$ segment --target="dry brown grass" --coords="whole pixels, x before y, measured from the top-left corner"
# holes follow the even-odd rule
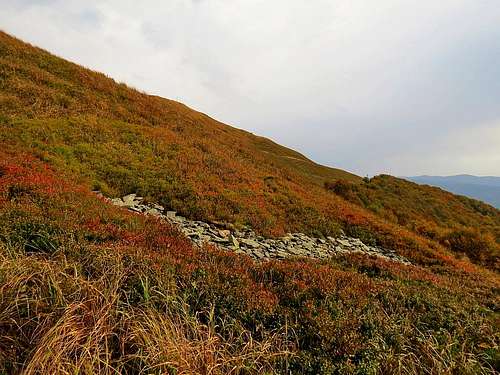
[[[249,332],[242,332],[235,336],[231,336],[223,340],[216,332],[215,316],[211,315],[211,319],[206,325],[200,323],[198,319],[189,316],[186,311],[180,313],[148,311],[143,311],[128,318],[128,329],[130,340],[141,348],[135,358],[149,364],[145,369],[145,373],[174,368],[177,374],[189,374],[210,375],[272,372],[274,359],[290,355],[281,341],[280,334],[276,333],[262,342],[255,341]]]
[[[4,335],[0,344],[0,363],[16,363],[23,374],[115,374],[122,373],[145,374],[246,374],[272,372],[274,360],[285,359],[291,355],[281,333],[277,332],[261,341],[255,340],[249,331],[218,327],[226,323],[218,321],[211,311],[209,322],[203,323],[197,315],[190,314],[188,306],[176,296],[155,295],[150,297],[170,301],[160,309],[147,303],[133,306],[126,298],[123,290],[129,272],[123,268],[123,256],[106,251],[95,255],[97,265],[106,265],[99,278],[91,281],[82,277],[74,267],[63,256],[52,262],[44,259],[10,257],[3,251],[0,255],[0,267],[3,283],[0,289],[0,330],[4,331],[8,326],[10,334]],[[32,348],[25,361],[19,362],[17,350],[29,344]],[[229,333],[224,338],[219,334],[221,330]]]

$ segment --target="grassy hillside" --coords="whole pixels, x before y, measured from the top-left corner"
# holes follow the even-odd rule
[[[439,275],[420,267],[353,255],[322,261],[291,260],[256,263],[249,258],[211,248],[197,249],[175,229],[150,217],[136,215],[107,204],[82,186],[59,176],[52,168],[28,155],[0,151],[0,374],[117,374],[161,373],[170,374],[242,374],[265,373],[336,374],[493,373],[500,365],[495,312],[498,308],[498,280],[491,274],[472,269],[473,273],[455,272]]]
[[[301,155],[272,141],[220,123],[177,102],[144,94],[0,32],[0,373],[143,373],[212,374],[272,372],[316,373],[492,373],[499,368],[498,287],[499,211],[475,201],[386,176],[367,181],[347,172],[318,165]],[[245,257],[224,253],[212,248],[196,249],[169,225],[109,206],[89,192],[96,188],[111,196],[135,192],[192,218],[228,221],[237,225],[249,225],[265,235],[278,235],[288,231],[300,231],[320,236],[339,233],[341,229],[365,241],[394,249],[416,265],[409,266],[352,255],[320,262],[299,260],[258,264]]]
[[[238,224],[248,224],[264,234],[281,234],[287,231],[301,231],[317,235],[335,234],[342,229],[367,241],[394,248],[419,262],[436,263],[436,251],[440,258],[447,257],[441,244],[423,238],[413,230],[405,229],[324,189],[324,184],[340,179],[360,184],[361,179],[347,172],[318,165],[296,152],[244,131],[227,126],[176,102],[144,94],[117,83],[101,74],[80,67],[4,34],[0,34],[0,142],[14,150],[29,150],[40,159],[77,178],[91,188],[98,189],[111,196],[136,192],[190,217],[228,221]],[[478,215],[476,208],[453,198],[470,225],[483,228],[491,225],[491,218]],[[435,200],[436,210],[446,209],[447,202]],[[498,233],[494,233],[496,245],[498,249]],[[497,210],[494,214],[497,223],[500,215]]]

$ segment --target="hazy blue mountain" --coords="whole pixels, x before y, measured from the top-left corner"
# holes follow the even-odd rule
[[[492,176],[478,176],[466,175],[444,176],[432,176],[422,175],[424,176],[403,177],[407,179],[420,184],[425,184],[439,187],[450,192],[474,198],[485,202],[497,208],[500,208],[500,177]]]

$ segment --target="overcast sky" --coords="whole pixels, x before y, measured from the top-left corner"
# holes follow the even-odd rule
[[[0,0],[0,28],[14,35],[70,60],[99,71],[144,91],[180,101],[225,123],[263,135],[302,152],[315,161],[349,170],[361,175],[384,173],[400,175],[468,173],[482,175],[500,175],[500,0],[204,0],[133,1],[117,0],[100,1],[58,0]]]

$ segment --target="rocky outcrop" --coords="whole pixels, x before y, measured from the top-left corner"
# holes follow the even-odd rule
[[[366,245],[359,239],[343,235],[339,237],[314,238],[301,233],[290,233],[280,238],[267,238],[258,235],[249,228],[238,230],[233,228],[229,229],[227,225],[189,220],[184,217],[177,215],[175,211],[169,211],[157,204],[147,205],[143,203],[143,199],[134,194],[130,194],[121,198],[107,199],[112,203],[118,206],[124,207],[132,211],[149,215],[154,215],[175,225],[198,246],[207,243],[215,245],[223,249],[247,255],[257,260],[282,259],[293,257],[306,257],[324,259],[343,253],[362,253],[367,255],[380,257],[410,265],[409,260],[397,255],[394,251],[375,246]]]

